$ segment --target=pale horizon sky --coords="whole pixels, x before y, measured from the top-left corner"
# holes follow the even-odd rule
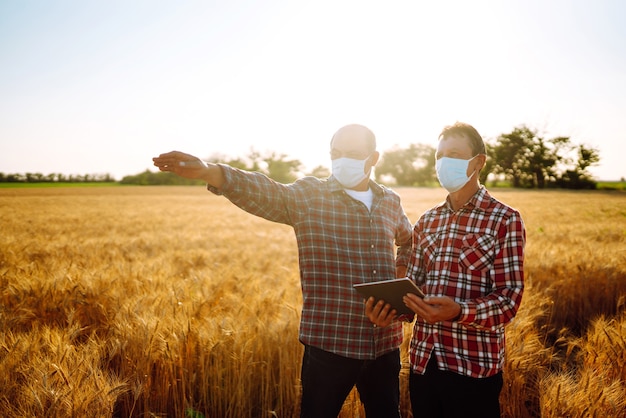
[[[339,127],[353,122],[366,125],[376,133],[379,151],[415,143],[435,145],[441,128],[458,120],[473,124],[487,140],[525,124],[545,138],[570,135],[572,142],[599,149],[601,165],[591,170],[598,180],[618,180],[626,175],[626,140],[622,122],[626,111],[626,6],[619,0],[410,1],[222,1],[86,1],[0,0],[0,173],[111,174],[117,179],[153,168],[151,157],[174,149],[206,159],[216,154],[232,157],[247,155],[251,150],[280,153],[303,162],[308,170],[318,165],[330,166],[328,151],[331,136]]]

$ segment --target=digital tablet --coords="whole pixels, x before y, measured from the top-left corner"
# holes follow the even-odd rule
[[[366,298],[373,296],[377,301],[381,299],[390,304],[393,309],[395,309],[398,315],[405,314],[414,314],[403,302],[403,298],[406,294],[411,293],[423,298],[425,296],[419,287],[410,279],[405,277],[396,279],[373,282],[356,284],[352,286]]]

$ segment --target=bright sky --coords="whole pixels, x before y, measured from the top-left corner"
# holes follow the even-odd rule
[[[602,165],[592,171],[600,181],[626,177],[626,132],[624,122],[626,113],[626,3],[621,0],[399,1],[343,0],[290,1],[286,0],[174,1],[0,0],[0,172],[86,174],[109,173],[118,179],[153,168],[151,157],[175,149],[206,158],[216,154],[230,157],[245,156],[251,151],[274,151],[302,161],[310,169],[318,165],[329,165],[329,141],[335,130],[348,123],[361,123],[375,131],[380,151],[417,142],[435,146],[441,127],[459,120],[473,124],[485,138],[494,138],[524,123],[545,137],[570,136],[573,142],[599,148]]]

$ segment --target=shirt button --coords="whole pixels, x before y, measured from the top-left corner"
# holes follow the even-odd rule
[[[377,271],[375,270],[372,271],[373,274],[377,274]]]
[[[371,244],[371,248],[374,248],[376,246],[373,244]]]

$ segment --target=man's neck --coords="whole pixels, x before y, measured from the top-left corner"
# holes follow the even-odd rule
[[[360,183],[354,187],[349,189],[350,190],[358,191],[363,192],[368,190],[369,188],[369,176]]]
[[[471,181],[458,191],[449,194],[449,201],[452,208],[455,212],[464,206],[472,197],[479,190],[480,186],[477,181]]]

